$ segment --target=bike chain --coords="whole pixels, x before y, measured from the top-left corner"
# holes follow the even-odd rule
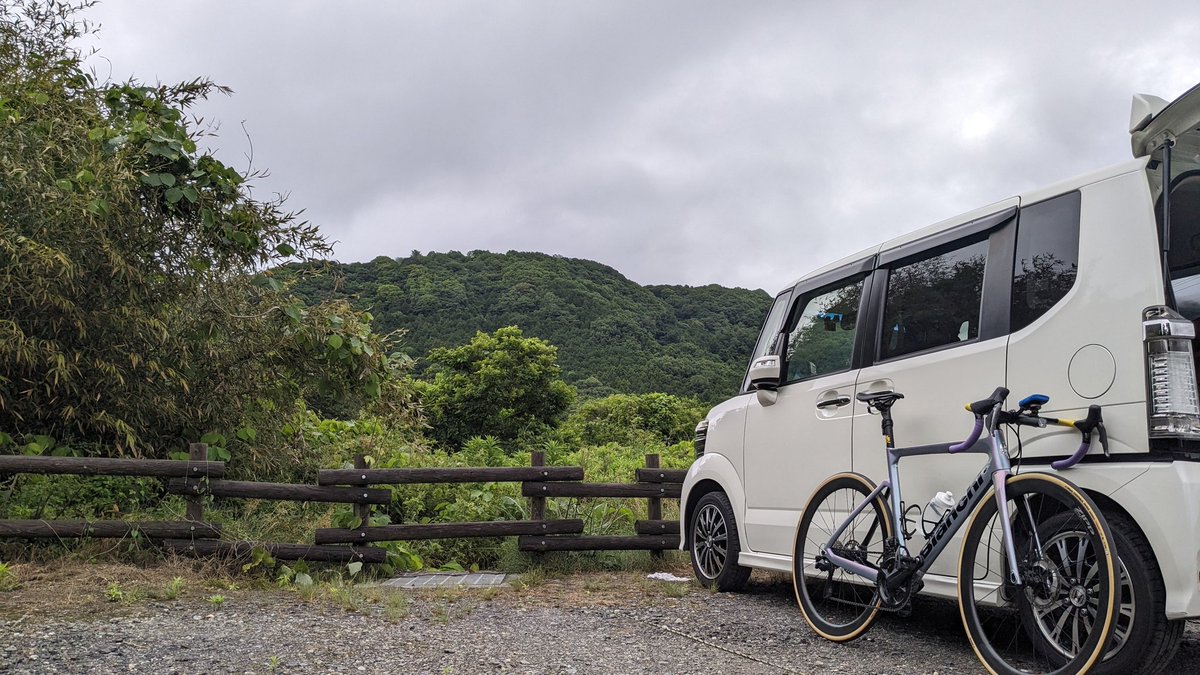
[[[789,673],[797,675],[802,675],[801,671],[799,671],[756,657],[738,651],[686,633],[675,629],[665,625],[661,625],[660,628],[665,631],[720,651],[724,652],[752,661]]]

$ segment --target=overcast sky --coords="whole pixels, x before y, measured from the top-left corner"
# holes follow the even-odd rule
[[[101,24],[99,75],[169,82],[205,75],[236,91],[201,105],[200,113],[223,124],[213,146],[224,161],[245,169],[251,137],[254,167],[272,172],[257,188],[263,195],[281,191],[336,243],[336,258],[346,261],[446,250],[539,251],[601,261],[640,283],[717,284],[776,290],[798,275],[886,238],[1047,183],[1131,158],[1127,129],[1131,94],[1141,91],[1172,99],[1200,80],[1200,31],[1195,2],[1064,2],[613,2],[182,2],[108,0],[88,13]]]

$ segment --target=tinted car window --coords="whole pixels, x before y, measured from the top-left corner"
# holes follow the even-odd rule
[[[948,251],[923,257],[893,268],[889,272],[880,343],[880,358],[885,359],[974,339],[978,337],[983,278],[988,242],[984,239]]]
[[[1041,316],[1066,295],[1074,284],[1077,274],[1081,193],[1074,192],[1023,208],[1019,217],[1013,275],[1011,330],[1016,331],[1022,329]]]
[[[1169,255],[1170,277],[1178,311],[1185,317],[1194,321],[1200,318],[1200,171],[1192,170],[1172,179],[1171,199],[1170,250]],[[1158,214],[1161,220],[1161,207]]]
[[[791,289],[778,296],[767,316],[751,357],[751,361],[767,354],[778,353],[778,338],[788,309],[791,296]],[[748,382],[743,381],[742,391],[748,390]]]
[[[823,292],[808,299],[789,331],[789,341],[787,353],[787,381],[794,381],[850,369],[857,320],[864,280],[860,279],[828,291]]]

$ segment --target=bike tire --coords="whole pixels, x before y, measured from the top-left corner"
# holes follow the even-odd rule
[[[975,510],[964,537],[958,572],[958,595],[961,614],[971,646],[988,671],[995,674],[1038,673],[1061,675],[1088,672],[1103,656],[1116,624],[1117,595],[1116,545],[1108,525],[1095,503],[1080,489],[1057,475],[1033,473],[1009,477],[1005,484],[1015,548],[1022,578],[1020,587],[1006,580],[1007,564],[993,487]],[[1036,556],[1035,533],[1043,545],[1042,556]]]
[[[875,486],[867,477],[853,473],[843,473],[832,476],[819,486],[807,503],[798,525],[793,547],[792,567],[794,593],[806,621],[813,630],[826,639],[836,642],[846,642],[861,636],[876,620],[880,606],[880,598],[875,586],[850,573],[835,568],[832,577],[814,568],[815,558],[836,530],[855,507],[869,496]],[[883,554],[883,542],[893,536],[887,505],[882,498],[876,498],[858,516],[839,542],[869,564],[877,566]]]

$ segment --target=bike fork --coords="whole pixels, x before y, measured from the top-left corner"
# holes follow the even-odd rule
[[[1022,582],[1019,570],[1007,498],[1006,481],[1011,476],[1010,465],[999,430],[994,430],[991,441],[992,461],[994,470],[992,475],[997,506],[997,516],[1001,525],[1005,553],[1008,563],[1008,583],[1021,586]]]

